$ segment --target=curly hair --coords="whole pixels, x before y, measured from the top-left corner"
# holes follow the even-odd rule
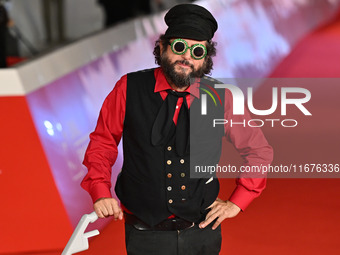
[[[212,56],[213,58],[216,54],[216,47],[217,43],[210,40],[206,42],[207,54],[205,58],[205,66],[204,71],[203,69],[204,74],[210,74],[210,73],[213,68],[213,63]],[[163,33],[155,43],[155,45],[153,53],[155,57],[155,63],[159,65],[161,65],[161,59],[160,44],[162,44],[163,50],[163,54],[166,50],[170,43],[170,39],[166,38],[164,34]]]

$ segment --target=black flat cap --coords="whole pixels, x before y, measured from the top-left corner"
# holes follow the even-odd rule
[[[165,22],[168,26],[168,28],[165,33],[166,38],[183,38],[196,40],[201,41],[208,40],[212,39],[218,27],[217,21],[208,10],[201,6],[193,4],[181,4],[175,6],[168,11],[164,18]]]

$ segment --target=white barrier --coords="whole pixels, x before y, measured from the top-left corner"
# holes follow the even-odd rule
[[[72,235],[67,244],[61,255],[69,255],[83,251],[88,249],[89,247],[88,238],[98,235],[99,235],[99,231],[95,230],[85,233],[85,231],[89,223],[94,223],[98,218],[97,214],[94,212],[90,213],[92,214],[87,214],[83,215]]]

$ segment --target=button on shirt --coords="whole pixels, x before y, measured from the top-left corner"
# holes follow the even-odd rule
[[[105,197],[112,197],[110,190],[111,186],[111,169],[117,157],[118,153],[117,147],[122,136],[124,123],[126,98],[127,78],[125,74],[116,84],[114,88],[106,98],[102,106],[95,131],[90,134],[90,142],[86,151],[83,164],[89,169],[81,184],[84,189],[89,192],[94,202],[100,198]],[[244,165],[270,164],[273,156],[272,148],[268,144],[260,129],[258,128],[245,127],[238,125],[231,127],[225,124],[225,136],[234,146],[244,160]],[[252,200],[260,195],[266,184],[266,178],[241,178],[236,179],[236,186],[229,200],[237,205],[243,210],[250,204]],[[160,94],[163,100],[166,98],[168,89],[172,89],[168,83],[163,73],[161,68],[156,68],[154,72],[156,81],[154,92]],[[186,91],[190,93],[186,97],[187,103],[189,108],[194,98],[199,98],[199,93],[198,82],[189,87]],[[225,119],[230,119],[232,114],[232,95],[226,89],[225,98]],[[183,102],[183,98],[178,98],[176,110],[173,119],[174,123],[176,124],[180,108]],[[250,119],[250,115],[246,115],[239,118],[246,119]],[[237,116],[232,116],[236,121]]]

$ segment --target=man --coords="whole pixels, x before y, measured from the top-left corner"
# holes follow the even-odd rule
[[[198,115],[188,121],[190,117],[200,106],[199,84],[210,81],[204,75],[210,72],[213,64],[212,59],[216,52],[215,45],[211,40],[217,28],[217,21],[205,8],[191,4],[173,6],[164,18],[168,28],[156,43],[154,52],[159,68],[127,74],[120,79],[113,90],[104,101],[95,131],[90,136],[91,141],[86,152],[84,163],[89,171],[82,183],[82,187],[89,192],[94,202],[94,209],[99,217],[113,216],[116,220],[125,218],[126,247],[128,254],[219,254],[221,246],[221,233],[220,224],[224,219],[233,217],[246,208],[251,201],[261,193],[265,186],[265,179],[238,178],[236,188],[227,202],[217,198],[219,186],[217,178],[190,178],[191,146],[198,150],[198,159],[205,163],[214,164],[218,163],[221,146],[210,146],[209,142],[213,140],[218,144],[224,134],[232,142],[247,164],[269,164],[272,159],[272,151],[259,128],[243,127],[212,129],[211,118],[230,117],[232,110],[231,95],[227,93],[222,98],[225,103],[221,110],[208,116]],[[111,168],[117,157],[117,145],[123,135],[124,162],[122,170],[117,179],[115,190],[122,206],[111,196]],[[199,140],[201,146],[193,145],[194,141],[188,137],[201,130],[210,135]]]
[[[5,68],[7,67],[6,56],[6,52],[7,44],[6,46],[7,40],[7,27],[9,23],[9,19],[7,11],[5,7],[1,1],[0,4],[0,68]]]

